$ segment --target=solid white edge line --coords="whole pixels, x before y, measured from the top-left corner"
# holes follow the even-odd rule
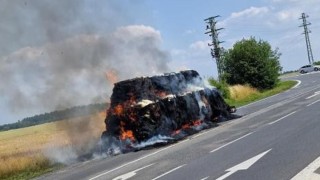
[[[228,143],[223,145],[218,148],[215,149],[209,152],[211,153],[215,152],[231,144],[244,138],[252,134],[254,132],[250,132],[252,133],[249,133],[243,136]]]
[[[298,87],[301,83],[301,81],[299,80],[293,80],[299,82],[291,89],[294,89]]]
[[[307,105],[308,107],[319,102],[320,102],[320,99],[316,101]]]
[[[238,109],[240,109],[254,104],[268,99],[279,95],[279,93],[274,95],[273,95],[257,101],[251,103],[237,108]],[[298,82],[295,86],[291,88],[292,89],[298,88],[298,87],[301,83],[301,81],[299,80],[293,80]],[[285,91],[282,93],[289,91],[290,89],[289,89]]]
[[[147,155],[142,157],[135,160],[122,165],[108,171],[100,174],[89,179],[89,180],[93,180],[105,175],[117,170],[129,165],[139,161],[143,159],[147,158],[156,154],[158,154],[158,153],[170,148],[175,146],[178,144],[174,144],[172,145],[157,151],[149,154]]]
[[[311,180],[319,179],[320,177],[320,175],[315,173],[314,171],[316,171],[320,166],[320,157],[319,157],[312,162],[306,167],[292,178],[291,180],[308,180],[306,179],[310,180],[313,179]]]
[[[270,125],[274,124],[292,115],[298,111],[295,111],[291,113],[286,115],[287,116],[284,116],[275,121],[268,123]]]
[[[183,165],[177,167],[169,171],[154,178],[151,180],[155,180],[160,178],[168,174],[181,168],[187,164],[183,164]]]

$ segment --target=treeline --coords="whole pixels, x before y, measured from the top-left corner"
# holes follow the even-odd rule
[[[63,110],[55,111],[48,113],[46,113],[25,118],[15,123],[2,125],[0,127],[0,131],[4,131],[8,130],[15,129],[32,126],[45,123],[57,121],[66,119],[71,118],[83,116],[92,114],[106,110],[108,105],[107,103],[101,103],[97,104],[93,104],[81,106],[77,106]]]
[[[297,70],[293,70],[289,71],[285,71],[281,73],[283,75],[292,73],[297,72],[299,71]]]

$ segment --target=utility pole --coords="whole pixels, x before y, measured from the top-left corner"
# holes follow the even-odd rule
[[[206,30],[210,30],[205,33],[206,34],[210,34],[208,35],[212,37],[212,41],[211,45],[209,42],[208,46],[213,46],[213,48],[211,48],[211,54],[212,58],[216,59],[216,61],[218,72],[218,79],[221,80],[221,76],[223,72],[222,62],[221,54],[222,56],[222,48],[220,48],[221,41],[219,41],[218,36],[218,31],[219,31],[225,28],[218,28],[217,30],[216,25],[217,23],[216,18],[220,17],[218,14],[217,16],[211,17],[208,18],[204,20],[207,23]]]
[[[302,19],[303,23],[301,26],[298,27],[302,27],[304,28],[304,32],[303,34],[305,35],[307,50],[309,63],[310,65],[314,64],[314,62],[312,50],[310,41],[309,37],[309,33],[312,33],[310,32],[312,31],[308,30],[308,26],[312,24],[309,22],[307,22],[306,18],[310,17],[304,13],[303,12],[301,18],[298,19]]]

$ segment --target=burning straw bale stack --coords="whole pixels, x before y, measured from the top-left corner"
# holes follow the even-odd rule
[[[193,130],[197,131],[211,126],[217,121],[234,118],[235,116],[231,114],[235,109],[226,104],[217,90],[213,88],[209,88],[205,86],[197,71],[189,70],[178,73],[172,73],[159,76],[137,78],[123,81],[116,83],[114,87],[111,99],[111,105],[107,112],[107,117],[105,121],[106,125],[106,131],[102,134],[102,139],[112,137],[120,141],[128,141],[132,144],[140,143],[158,135],[176,138],[187,134]]]

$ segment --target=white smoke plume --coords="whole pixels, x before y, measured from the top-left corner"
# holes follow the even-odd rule
[[[0,92],[5,98],[13,113],[18,113],[32,111],[47,111],[61,109],[76,105],[82,105],[97,102],[107,102],[114,82],[138,76],[157,74],[169,71],[167,63],[170,58],[169,54],[161,48],[161,37],[160,32],[151,27],[143,25],[130,25],[117,27],[117,21],[127,21],[128,12],[116,1],[112,0],[106,1],[88,1],[84,0],[56,1],[43,0],[23,1],[15,1],[8,0],[1,2],[0,33],[0,63],[0,75],[1,79]]]
[[[138,76],[152,75],[170,71],[167,64],[171,56],[161,48],[161,33],[152,27],[144,25],[136,25],[132,17],[139,16],[141,1],[96,0],[69,0],[65,1],[39,0],[3,0],[0,4],[0,95],[0,105],[4,104],[12,113],[22,118],[40,113],[67,108],[75,106],[109,101],[114,82]],[[71,145],[65,148],[51,149],[57,156],[51,158],[63,163],[72,161],[81,153]],[[75,131],[68,126],[64,127],[69,131],[69,138],[78,137],[82,134],[90,134],[90,128],[83,131]],[[80,120],[83,126],[75,123],[74,127],[88,126]],[[92,148],[91,144],[84,147],[85,151]],[[0,123],[5,123],[1,118]]]

